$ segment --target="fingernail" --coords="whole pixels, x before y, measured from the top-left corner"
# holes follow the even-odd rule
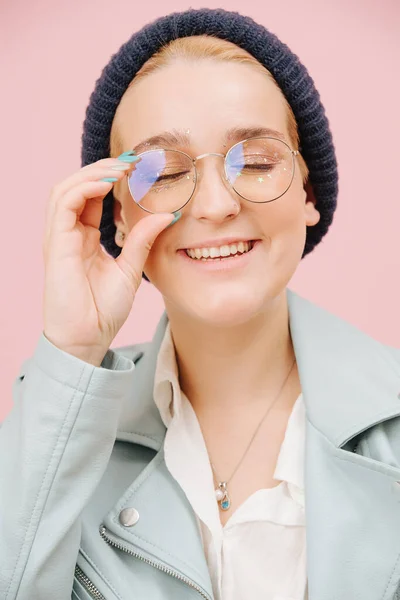
[[[173,213],[175,216],[173,220],[166,228],[167,228],[174,224],[180,218],[182,214],[181,211],[176,211]]]
[[[127,164],[121,163],[123,164],[118,164],[111,167],[109,167],[113,170],[120,171],[124,171],[129,170],[130,166],[131,165]]]
[[[140,158],[139,156],[125,155],[120,155],[122,156],[118,157],[118,160],[125,162],[132,163],[137,161],[141,159]]]
[[[104,179],[100,179],[99,181],[108,182],[114,182],[118,181],[118,178],[102,178]]]
[[[130,151],[126,151],[120,155],[121,156],[117,158],[119,158],[122,157],[126,155],[135,154],[135,151],[133,150],[128,150]]]

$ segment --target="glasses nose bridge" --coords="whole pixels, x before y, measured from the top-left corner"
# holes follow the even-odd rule
[[[198,160],[201,160],[209,156],[214,156],[223,158],[225,161],[226,155],[221,153],[209,152],[210,153],[205,153],[193,158],[193,162],[196,169],[196,164]],[[224,179],[226,179],[225,171],[224,169],[223,177],[224,175]],[[199,177],[199,173],[197,171],[198,175]]]
[[[196,161],[200,160],[208,156],[217,156],[221,157],[225,159],[225,155],[220,153],[208,152],[210,153],[205,153],[198,156],[193,159],[194,163],[196,163]]]

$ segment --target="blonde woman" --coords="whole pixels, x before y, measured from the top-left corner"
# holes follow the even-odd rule
[[[237,13],[206,9],[170,14],[146,26],[121,47],[102,72],[88,105],[82,140],[82,169],[54,186],[49,199],[45,243],[44,331],[32,358],[26,361],[16,382],[14,406],[0,431],[1,600],[143,600],[181,599],[232,600],[390,600],[399,597],[400,570],[400,351],[379,343],[346,322],[291,291],[287,285],[302,260],[327,234],[336,207],[338,171],[329,123],[311,77],[295,55],[263,26]],[[161,292],[166,306],[152,342],[112,350],[110,346],[132,308],[142,275]]]

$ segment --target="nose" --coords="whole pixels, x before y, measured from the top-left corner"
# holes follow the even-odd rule
[[[197,180],[195,190],[188,207],[192,215],[197,219],[205,219],[217,222],[222,222],[227,219],[232,218],[240,212],[241,208],[240,198],[231,187],[225,176],[224,165],[224,155],[215,153],[208,153],[196,157]],[[209,160],[202,160],[205,158]]]

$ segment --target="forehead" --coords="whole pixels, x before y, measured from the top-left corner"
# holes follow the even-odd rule
[[[245,127],[250,123],[281,131],[288,140],[286,110],[283,94],[268,76],[249,65],[230,62],[221,62],[209,59],[198,61],[177,61],[156,71],[133,84],[124,95],[118,108],[116,119],[119,132],[125,148],[133,148],[143,139],[156,135],[162,131],[182,130],[189,132],[193,148],[201,152],[210,150],[210,144],[216,144],[225,137],[226,131],[234,127]]]

